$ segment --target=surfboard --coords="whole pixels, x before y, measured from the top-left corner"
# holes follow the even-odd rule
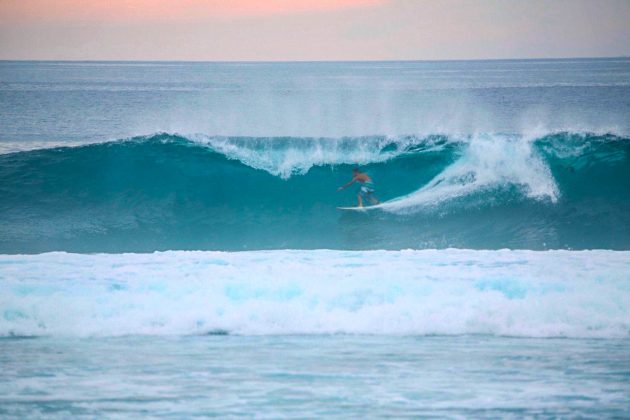
[[[383,209],[388,207],[393,202],[398,201],[398,199],[392,199],[394,200],[389,200],[378,204],[370,205],[362,207],[352,206],[338,206],[337,209],[342,210],[364,211],[378,209]]]
[[[337,209],[342,210],[349,210],[360,211],[364,211],[368,208],[364,207],[337,207]]]

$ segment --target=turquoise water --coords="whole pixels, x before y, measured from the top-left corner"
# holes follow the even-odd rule
[[[7,253],[59,251],[86,252],[150,252],[156,250],[348,249],[457,248],[584,249],[626,249],[630,248],[630,140],[612,135],[583,135],[560,133],[527,140],[521,136],[491,135],[456,138],[445,136],[389,138],[379,137],[333,139],[293,138],[188,138],[163,134],[110,143],[29,151],[0,155],[0,251]],[[356,205],[356,188],[337,193],[336,187],[348,181],[355,162],[366,162],[361,166],[376,180],[377,196],[387,204],[368,213],[341,212],[335,207]]]
[[[629,417],[630,341],[630,58],[444,62],[286,63],[0,62],[0,416],[5,418],[254,416],[265,417],[387,417]],[[336,192],[357,165],[370,173],[382,204],[360,212],[336,209],[356,203],[356,188]]]

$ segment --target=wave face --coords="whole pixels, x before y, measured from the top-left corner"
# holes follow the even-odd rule
[[[201,252],[174,251],[149,254],[103,254],[93,255],[58,253],[0,257],[0,336],[115,336],[133,334],[168,335],[206,334],[317,334],[328,333],[393,334],[480,334],[543,337],[627,337],[630,330],[630,253],[614,251],[479,251],[450,249],[415,251],[305,251]]]
[[[267,138],[188,136],[160,134],[107,143],[0,154],[0,253],[31,253],[60,250],[72,252],[140,252],[174,249],[188,250],[201,249],[229,250],[298,248],[369,249],[442,248],[613,249],[630,249],[630,140],[620,136],[562,132],[535,136],[488,134],[458,137],[441,135],[395,137],[323,138]],[[351,177],[351,168],[358,164],[374,178],[381,205],[364,212],[340,211],[335,207],[356,205],[355,190],[335,191]]]

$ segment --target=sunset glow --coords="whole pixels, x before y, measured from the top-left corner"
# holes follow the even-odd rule
[[[619,56],[630,55],[630,0],[530,0],[146,0],[0,0],[0,59],[248,61],[377,60],[418,60]]]
[[[2,0],[0,4],[0,19],[5,20],[13,19],[34,20],[50,19],[59,20],[95,20],[102,19],[121,20],[130,19],[145,20],[150,19],[154,20],[195,19],[218,17],[253,16],[267,16],[277,14],[326,11],[365,6],[373,6],[386,0],[224,0],[88,0],[84,1],[70,0]]]

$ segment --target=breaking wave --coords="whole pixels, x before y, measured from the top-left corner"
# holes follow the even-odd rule
[[[264,138],[158,134],[99,144],[41,149],[0,155],[0,253],[28,253],[62,250],[77,252],[110,252],[203,249],[229,250],[290,248],[383,249],[460,247],[465,248],[515,248],[630,249],[630,139],[610,134],[560,132],[530,137],[508,134],[442,135],[390,137],[380,136],[337,138]],[[359,165],[374,178],[381,204],[366,212],[342,212],[335,207],[355,205],[354,192],[336,192],[336,187],[346,182],[354,165]]]

